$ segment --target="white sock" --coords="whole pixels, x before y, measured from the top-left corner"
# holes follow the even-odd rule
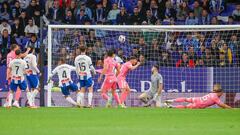
[[[88,95],[88,105],[90,105],[91,107],[92,103],[93,93],[91,92],[89,92]]]
[[[8,106],[12,106],[13,94],[14,93],[9,93],[8,98]]]
[[[80,92],[78,92],[77,95],[77,103],[80,104]]]
[[[35,103],[35,98],[37,95],[39,91],[36,89],[35,88],[33,92],[32,90],[32,102]]]
[[[32,106],[33,106],[32,101],[32,96],[31,92],[27,92],[26,94],[28,101],[29,105]]]
[[[84,93],[80,93],[79,96],[80,94],[80,103],[83,107],[84,105]]]
[[[72,98],[68,96],[67,98],[66,96],[66,100],[70,103],[76,106],[77,104]]]

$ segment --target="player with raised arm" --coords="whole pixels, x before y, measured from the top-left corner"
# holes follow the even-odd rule
[[[12,76],[6,79],[11,79],[10,88],[10,92],[8,96],[8,102],[7,106],[9,109],[12,105],[13,93],[16,92],[17,89],[20,88],[20,90],[27,90],[27,84],[25,80],[26,68],[27,65],[25,61],[21,59],[21,52],[20,50],[16,50],[15,52],[16,54],[16,58],[9,63],[9,72],[11,75]],[[27,98],[30,102],[30,107],[33,108],[35,107],[31,104],[31,94],[28,90],[26,94],[27,96]]]
[[[159,72],[158,69],[159,71],[159,67],[158,65],[154,65],[151,70],[152,71],[151,80],[151,86],[149,91],[142,93],[139,97],[140,100],[144,103],[145,103],[144,107],[152,106],[150,105],[154,102],[156,103],[161,100],[160,97],[161,94],[163,89],[163,80],[162,76]]]
[[[122,107],[121,102],[117,93],[116,94],[117,82],[117,77],[115,77],[119,74],[120,70],[120,66],[114,59],[114,57],[115,55],[113,50],[109,50],[107,53],[107,57],[104,60],[104,66],[99,78],[98,77],[98,82],[100,83],[103,77],[104,74],[105,76],[105,78],[101,88],[101,94],[103,98],[103,99],[107,100],[107,102],[106,107],[110,107],[111,105],[109,98],[109,95],[108,97],[107,93],[110,89],[112,92],[112,94],[116,101],[119,106]],[[116,69],[116,75],[114,71],[114,70]]]
[[[132,56],[133,57],[130,57],[129,61],[123,64],[122,65],[120,69],[120,72],[118,76],[117,77],[118,82],[118,86],[121,91],[121,95],[120,100],[123,107],[126,107],[124,103],[126,99],[130,92],[130,88],[126,80],[126,77],[129,71],[132,70],[136,69],[140,64],[140,62],[138,62],[136,57]]]
[[[197,109],[201,109],[209,107],[216,104],[217,105],[222,108],[230,108],[232,107],[228,105],[221,102],[220,98],[223,94],[223,91],[220,84],[215,84],[213,88],[212,92],[202,97],[186,98],[178,98],[171,100],[166,100],[165,103],[169,108],[182,108]],[[175,106],[169,105],[174,102],[178,102],[178,103],[183,102],[187,102],[190,104],[186,105],[179,105]]]
[[[76,68],[72,66],[65,63],[65,60],[61,59],[63,60],[60,60],[58,65],[52,72],[49,77],[48,82],[49,84],[51,79],[52,81],[52,77],[56,74],[58,75],[59,83],[59,87],[61,88],[62,94],[63,94],[65,99],[70,103],[75,106],[76,106],[80,107],[81,106],[70,97],[70,90],[77,93],[78,95],[78,88],[76,84],[74,83],[73,82],[71,78],[71,73],[72,71],[76,71]]]
[[[7,65],[6,80],[6,85],[10,85],[11,79],[11,74],[9,68],[9,63],[16,58],[16,56],[15,51],[21,48],[16,44],[12,44],[10,47],[10,51],[11,50],[7,55]],[[20,91],[19,87],[15,93],[15,100],[13,104],[13,106],[16,106],[14,107],[20,108],[19,101],[21,94],[21,89]],[[21,53],[20,56],[22,58],[23,58],[29,53],[30,49],[31,48],[27,48],[27,51],[25,53]],[[7,95],[6,104],[8,101],[8,97]],[[5,103],[4,107],[6,105]],[[10,94],[9,92],[8,95]]]
[[[88,106],[86,107],[92,107],[93,89],[93,85],[92,74],[96,74],[95,68],[93,66],[92,61],[90,57],[86,55],[86,49],[83,45],[80,49],[81,54],[75,58],[75,64],[77,75],[79,76],[80,90],[79,94],[77,96],[77,102],[81,104],[81,106],[85,106],[84,101],[84,95],[87,87],[88,91]]]
[[[27,64],[26,71],[27,76],[28,86],[29,89],[32,94],[32,105],[35,106],[35,98],[36,96],[39,92],[40,91],[39,86],[39,79],[38,75],[40,75],[40,72],[37,66],[37,59],[34,53],[35,53],[35,49],[32,45],[30,48],[29,54],[23,59],[25,60]]]

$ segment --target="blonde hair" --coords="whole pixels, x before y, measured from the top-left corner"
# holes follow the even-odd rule
[[[220,84],[214,84],[213,88],[213,92],[222,92],[222,88]]]

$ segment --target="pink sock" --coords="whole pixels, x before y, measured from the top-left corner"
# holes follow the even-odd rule
[[[117,93],[115,91],[113,94],[115,101],[116,99],[117,104],[120,104],[121,102]]]
[[[185,99],[187,98],[178,98],[174,99],[174,102],[185,102]]]
[[[21,90],[19,89],[18,88],[15,94],[15,100],[18,101],[19,101],[19,100],[21,96]]]
[[[121,103],[124,103],[129,93],[126,91],[125,91],[121,93],[121,98],[120,96]]]
[[[105,93],[100,94],[102,95],[103,99],[108,100],[109,98],[107,94]]]
[[[182,105],[178,105],[173,108],[183,109],[186,108],[186,107]]]

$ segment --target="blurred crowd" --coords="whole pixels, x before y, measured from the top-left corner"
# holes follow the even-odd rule
[[[240,24],[240,3],[236,1],[230,3],[225,0],[0,0],[0,18],[1,22],[0,27],[0,65],[5,65],[6,61],[6,56],[9,51],[10,45],[15,43],[20,45],[23,50],[29,46],[35,46],[39,54],[40,42],[39,38],[40,34],[40,16],[47,22],[53,24],[104,25],[108,24],[113,25],[179,25],[183,24],[188,25],[212,25],[223,24],[227,25],[234,24]],[[239,62],[239,35],[238,31],[229,32],[226,36],[221,33],[168,33],[168,35],[161,33],[157,36],[150,39],[139,33],[131,33],[130,35],[139,34],[134,38],[129,36],[125,45],[119,45],[117,48],[107,44],[108,40],[104,37],[101,37],[94,29],[83,33],[69,30],[56,30],[53,39],[53,44],[58,46],[53,53],[58,53],[56,57],[59,55],[69,60],[77,55],[79,51],[78,47],[84,45],[88,47],[88,54],[92,56],[96,65],[101,66],[104,52],[110,48],[114,48],[121,61],[125,61],[129,55],[136,55],[143,64],[150,62],[158,63],[162,66],[193,67],[202,66],[238,66]],[[44,36],[44,42],[46,45],[46,36]]]

